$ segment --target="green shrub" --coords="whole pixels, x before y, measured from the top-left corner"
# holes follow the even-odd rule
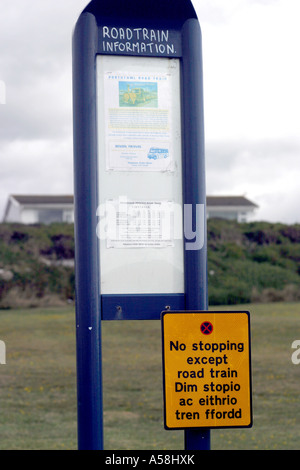
[[[209,305],[234,305],[247,303],[251,302],[251,292],[245,282],[240,282],[233,279],[227,279],[227,282],[224,283],[224,287],[208,287]]]
[[[271,301],[282,300],[286,298],[297,299],[297,293],[300,289],[300,246],[298,242],[299,226],[291,227],[280,224],[272,224],[265,222],[255,222],[247,224],[238,224],[233,222],[216,220],[212,221],[208,220],[208,270],[209,278],[208,287],[210,304],[215,305],[241,303],[259,299],[264,297]]]
[[[290,226],[265,222],[255,222],[239,224],[233,221],[210,218],[207,222],[208,246],[208,280],[209,301],[211,305],[218,305],[243,303],[264,298],[271,299],[296,299],[300,288],[300,225]],[[8,270],[14,275],[10,282],[0,278],[0,294],[1,306],[4,298],[8,299],[5,305],[9,305],[10,299],[19,295],[21,301],[23,295],[41,300],[52,296],[63,301],[75,298],[75,278],[74,269],[66,265],[65,261],[74,259],[75,249],[73,224],[34,225],[8,224],[0,224],[0,269]]]
[[[222,249],[221,251],[222,255],[224,258],[237,259],[244,259],[246,256],[245,251],[241,245],[231,242],[227,242],[222,245]]]
[[[12,301],[14,305],[18,300],[20,304],[28,302],[38,306],[38,301],[47,298],[51,305],[51,295],[56,303],[58,298],[66,301],[75,297],[74,269],[57,263],[73,259],[75,250],[74,245],[73,226],[68,224],[36,225],[29,226],[17,224],[0,224],[0,268],[5,269],[13,273],[13,278],[9,283],[0,278],[0,294],[1,306],[9,307]],[[37,302],[32,301],[37,298]]]

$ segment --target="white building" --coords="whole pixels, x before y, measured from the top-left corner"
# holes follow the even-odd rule
[[[207,196],[207,218],[218,218],[231,220],[235,220],[239,222],[247,222],[250,215],[253,215],[254,211],[259,207],[244,196]]]
[[[4,215],[3,222],[9,223],[12,222],[27,224],[61,222],[74,223],[74,201],[72,195],[63,195],[59,196],[45,195],[11,195],[8,200]],[[232,220],[236,220],[239,222],[246,222],[248,218],[258,206],[247,199],[243,196],[207,196],[207,218],[220,218]]]
[[[53,222],[61,222],[74,223],[74,211],[73,196],[67,195],[56,196],[48,195],[11,195],[8,200],[4,214],[3,222],[9,223],[13,222],[27,224],[33,224],[40,223],[49,224]]]

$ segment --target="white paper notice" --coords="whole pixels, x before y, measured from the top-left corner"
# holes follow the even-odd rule
[[[172,75],[167,73],[150,73],[106,72],[104,76],[105,131],[107,155],[106,164],[106,170],[129,171],[173,171],[172,135],[171,122],[172,111],[171,88]]]
[[[129,201],[121,198],[118,200],[112,200],[106,201],[106,210],[107,218],[106,222],[107,232],[107,248],[161,248],[174,246],[174,204],[170,201]]]

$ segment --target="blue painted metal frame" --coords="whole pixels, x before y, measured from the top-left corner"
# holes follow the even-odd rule
[[[100,295],[99,248],[96,233],[98,196],[96,70],[96,55],[105,53],[101,36],[101,26],[164,29],[170,30],[176,49],[173,56],[181,59],[181,84],[183,144],[183,204],[192,204],[195,219],[196,204],[203,204],[206,208],[202,74],[202,53],[200,25],[190,0],[145,0],[141,2],[134,0],[111,0],[106,2],[94,0],[84,9],[77,22],[73,37],[73,101],[74,123],[74,199],[75,203],[76,283],[76,309],[78,397],[78,443],[80,449],[103,449],[103,441],[101,320],[130,319],[160,319],[160,313],[168,307],[173,310],[207,310],[207,263],[206,226],[204,245],[201,250],[185,250],[185,294],[120,295]],[[209,430],[186,431],[185,440],[186,449],[209,448]],[[155,54],[149,50],[142,55],[163,57],[167,54]]]

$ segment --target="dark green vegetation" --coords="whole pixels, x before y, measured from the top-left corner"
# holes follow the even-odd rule
[[[230,305],[251,302],[300,301],[300,225],[288,225],[259,222],[241,224],[231,221],[213,219],[208,221],[208,280],[210,305]],[[9,224],[1,224],[0,229],[0,308],[30,307],[64,305],[75,297],[74,280],[74,242],[73,225],[63,224],[32,226]]]
[[[0,308],[28,307],[65,305],[68,300],[73,300],[75,288],[74,277],[74,230],[73,225],[59,224],[32,226],[12,224],[0,224]]]
[[[6,342],[6,365],[0,365],[0,450],[25,449],[44,450],[77,448],[75,315],[73,307],[61,308],[12,309],[0,312],[0,339]],[[160,321],[115,321],[102,323],[103,348],[104,432],[105,449],[117,449],[179,450],[184,448],[183,431],[165,431],[163,426],[162,363]],[[291,360],[293,340],[299,339],[300,303],[279,303],[243,305],[242,309],[249,309],[251,318],[254,425],[251,429],[229,429],[211,430],[211,449],[295,449],[299,450],[300,434],[299,365],[294,365]]]
[[[253,302],[294,301],[300,300],[300,225],[292,225],[274,224],[263,222],[258,222],[239,224],[233,221],[213,220],[208,220],[208,271],[209,305],[225,305]]]

